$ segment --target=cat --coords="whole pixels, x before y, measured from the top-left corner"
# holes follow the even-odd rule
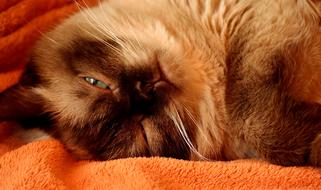
[[[35,46],[19,83],[0,94],[0,121],[17,121],[25,128],[39,128],[60,141],[72,155],[79,159],[107,160],[120,158],[144,156],[160,156],[191,160],[229,160],[249,158],[258,159],[285,166],[300,165],[320,166],[321,154],[321,3],[309,0],[243,0],[142,0],[138,2],[133,0],[111,0],[100,3],[97,7],[82,10],[43,36]]]

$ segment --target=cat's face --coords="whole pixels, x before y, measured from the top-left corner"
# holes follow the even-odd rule
[[[152,17],[139,21],[140,17],[148,15],[132,15],[117,13],[117,20],[111,12],[108,16],[98,8],[91,11],[95,18],[90,19],[88,15],[78,14],[56,29],[41,40],[36,47],[31,59],[29,66],[32,77],[37,79],[32,90],[38,97],[43,111],[49,115],[53,124],[47,131],[62,142],[71,152],[79,158],[100,159],[98,160],[137,156],[167,156],[186,159],[198,158],[196,150],[208,155],[218,153],[208,152],[211,139],[204,130],[217,130],[205,128],[213,124],[213,110],[212,91],[208,73],[213,71],[210,64],[213,59],[206,55],[209,48],[204,44],[191,43],[178,35],[172,26],[160,22]],[[110,11],[120,11],[115,9]]]

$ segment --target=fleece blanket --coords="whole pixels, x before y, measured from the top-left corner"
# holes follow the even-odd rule
[[[132,158],[101,162],[87,161],[76,161],[69,155],[58,141],[52,140],[44,140],[26,144],[20,141],[19,137],[16,133],[17,127],[12,123],[1,122],[0,127],[0,189],[110,189],[319,189],[321,185],[321,169],[306,167],[284,167],[272,165],[264,162],[251,160],[243,160],[227,162],[195,162],[164,158]],[[78,9],[72,0],[0,0],[0,92],[16,83],[24,67],[26,60],[35,41],[46,31],[53,27]],[[95,5],[95,0],[87,0],[87,6]]]

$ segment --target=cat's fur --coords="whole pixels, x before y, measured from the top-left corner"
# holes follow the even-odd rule
[[[82,159],[97,159],[102,160],[138,156],[165,156],[186,159],[228,160],[242,158],[256,158],[283,165],[319,165],[321,160],[321,59],[321,23],[320,3],[309,0],[203,0],[113,0],[91,9],[82,11],[68,19],[61,25],[48,34],[36,45],[25,73],[18,84],[0,95],[0,120],[16,120],[26,127],[40,126],[45,131],[61,141],[73,154]],[[103,90],[90,85],[81,77],[90,76],[103,81],[110,86],[111,90]]]

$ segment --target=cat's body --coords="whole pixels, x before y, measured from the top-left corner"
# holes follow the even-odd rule
[[[98,7],[77,14],[51,32],[37,44],[28,67],[19,84],[0,95],[0,120],[16,120],[27,126],[41,124],[44,130],[62,142],[72,153],[81,158],[98,159],[102,160],[134,156],[169,156],[179,158],[196,160],[206,158],[213,160],[228,160],[242,158],[257,158],[284,165],[320,164],[321,160],[320,138],[321,128],[321,19],[320,4],[307,0],[298,1],[290,0],[281,1],[275,0],[220,1],[174,0],[145,0],[140,2],[129,0],[117,0],[107,2]]]

